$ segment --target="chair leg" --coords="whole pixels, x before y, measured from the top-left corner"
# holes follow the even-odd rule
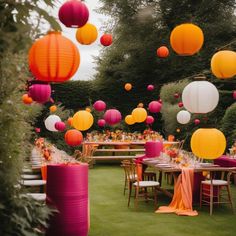
[[[212,215],[213,211],[213,186],[211,183],[210,188],[210,215]]]
[[[130,200],[132,192],[132,183],[131,182],[127,183],[129,184],[128,191],[129,189],[128,200],[128,208],[130,204]]]
[[[139,187],[135,187],[136,192],[135,190],[136,194],[135,195],[135,207],[137,210],[138,206],[138,202],[139,192]]]
[[[199,198],[200,204],[200,208],[202,208],[202,196],[203,192],[202,188],[203,186],[201,182],[200,187],[200,200]]]
[[[127,187],[127,177],[125,175],[125,179],[124,190],[123,194],[125,195],[125,194]]]
[[[156,211],[157,208],[157,187],[154,187],[154,207]]]
[[[232,209],[233,213],[235,213],[234,208],[233,201],[232,200],[232,196],[231,192],[230,187],[228,184],[226,187],[227,188],[228,196],[229,201]]]
[[[162,184],[162,171],[159,171],[158,183],[159,181],[160,184],[160,188]]]

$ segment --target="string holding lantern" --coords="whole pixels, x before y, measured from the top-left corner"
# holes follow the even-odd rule
[[[71,129],[73,130],[68,130],[65,134],[64,139],[65,137],[65,142],[70,146],[79,146],[82,142],[83,140],[83,136],[81,132],[75,129]]]
[[[100,39],[100,43],[104,46],[106,46],[106,47],[111,45],[113,40],[112,35],[110,34],[105,34],[103,35],[102,35]]]
[[[128,83],[126,83],[124,87],[126,91],[130,91],[132,88],[132,84]]]
[[[216,87],[211,83],[207,81],[196,81],[189,83],[184,89],[182,95],[182,99],[185,109],[192,113],[202,113],[202,114],[210,112],[214,110],[218,103],[219,99],[219,93]]]
[[[112,125],[114,125],[120,122],[122,119],[121,113],[116,109],[110,109],[106,111],[104,115],[104,120],[105,120],[107,124]]]
[[[77,29],[76,34],[76,38],[79,43],[83,45],[89,45],[96,41],[98,34],[97,28],[92,24],[91,23],[87,23],[82,27]]]
[[[191,119],[191,115],[188,111],[182,110],[181,112],[180,110],[177,114],[177,119],[178,123],[182,124],[186,124],[189,123],[190,119]]]
[[[236,52],[228,50],[223,50],[214,54],[211,60],[211,69],[212,73],[218,78],[221,79],[225,79],[232,78],[235,74],[236,76]]]
[[[133,125],[135,122],[132,115],[127,115],[125,118],[125,120],[126,124],[131,125]]]
[[[78,50],[75,44],[70,40],[66,37],[62,36],[60,32],[49,32],[47,35],[35,41],[31,48],[29,52],[28,58],[30,70],[37,80],[49,82],[63,82],[69,80],[76,72],[79,66],[80,62],[80,55]]]
[[[162,46],[158,48],[157,51],[157,56],[161,58],[165,58],[168,57],[169,53],[169,49],[165,46]]]
[[[93,105],[93,106],[95,110],[100,112],[105,110],[106,108],[106,103],[104,101],[100,100],[96,101]]]
[[[172,31],[170,37],[170,43],[173,50],[178,54],[182,56],[191,56],[198,52],[201,48],[203,44],[204,40],[204,35],[201,29],[197,25],[189,23],[185,23],[187,24],[182,24],[175,27]]]
[[[78,130],[83,131],[88,130],[93,125],[94,119],[91,113],[87,111],[83,110],[81,111],[79,111],[74,114],[72,122],[73,127]]]
[[[89,17],[89,11],[87,7],[83,2],[76,0],[70,0],[66,2],[60,7],[58,15],[59,16],[59,20],[67,27],[76,28],[84,26],[87,22]]]
[[[143,108],[135,108],[132,112],[132,116],[135,122],[140,123],[144,122],[146,120],[147,116],[147,111]]]
[[[149,103],[148,107],[150,112],[153,113],[157,113],[161,111],[162,105],[160,102],[156,101],[153,101]]]
[[[22,97],[22,102],[27,105],[30,105],[33,101],[33,100],[28,94],[24,94]]]
[[[219,157],[224,153],[226,146],[226,139],[224,135],[220,130],[213,128],[200,128],[202,129],[197,129],[193,134],[191,138],[191,147],[192,151],[197,157],[205,159],[215,159]]]

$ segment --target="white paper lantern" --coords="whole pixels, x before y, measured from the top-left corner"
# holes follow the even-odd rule
[[[45,127],[50,131],[58,132],[58,131],[55,127],[55,123],[61,121],[60,117],[56,115],[51,115],[49,116],[48,116],[44,122],[45,123]]]
[[[186,124],[189,123],[190,119],[191,119],[191,115],[188,111],[182,110],[183,111],[179,111],[177,115],[177,119],[178,123],[182,124]]]
[[[207,81],[196,81],[189,83],[184,89],[182,95],[182,99],[185,109],[192,113],[202,113],[202,114],[210,112],[214,110],[218,103],[219,99],[219,93],[216,87],[211,83]]]

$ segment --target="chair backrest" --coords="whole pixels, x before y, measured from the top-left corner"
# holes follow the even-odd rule
[[[125,162],[123,161],[121,166],[124,168],[125,174],[128,180],[128,181],[133,182],[131,181],[137,180],[136,167],[135,163],[133,163],[129,161]]]

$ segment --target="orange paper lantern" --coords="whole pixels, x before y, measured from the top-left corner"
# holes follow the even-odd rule
[[[126,83],[124,88],[125,88],[126,91],[130,91],[132,89],[132,85],[130,83]]]
[[[98,34],[96,27],[92,24],[88,23],[82,27],[77,29],[76,34],[76,38],[79,43],[83,45],[89,45],[96,41]]]
[[[29,94],[24,94],[22,97],[22,99],[23,103],[28,105],[32,103],[33,101],[33,99],[32,98],[27,95]]]
[[[68,125],[72,126],[73,118],[71,117],[69,117],[67,121]]]
[[[158,48],[157,51],[157,56],[161,58],[164,58],[168,56],[169,55],[169,51],[167,47],[166,46],[162,46]]]
[[[183,56],[190,56],[198,52],[201,48],[203,44],[204,40],[204,36],[202,30],[197,26],[193,24],[188,23],[186,24],[182,24],[174,28],[170,36],[170,42],[171,46],[176,53]]]
[[[70,40],[63,36],[62,36],[60,32],[50,32],[50,33],[36,41],[31,48],[29,52],[29,65],[30,69],[33,74],[38,80],[50,82],[63,82],[68,80],[74,75],[78,68],[80,63],[80,55],[78,50],[74,43]]]
[[[72,130],[68,130],[65,134],[65,142],[70,146],[77,146],[81,144],[83,140],[83,136],[81,132],[77,130],[73,129]]]
[[[52,112],[52,113],[56,111],[57,110],[57,106],[54,105],[50,106],[49,110],[50,108],[50,112]]]

